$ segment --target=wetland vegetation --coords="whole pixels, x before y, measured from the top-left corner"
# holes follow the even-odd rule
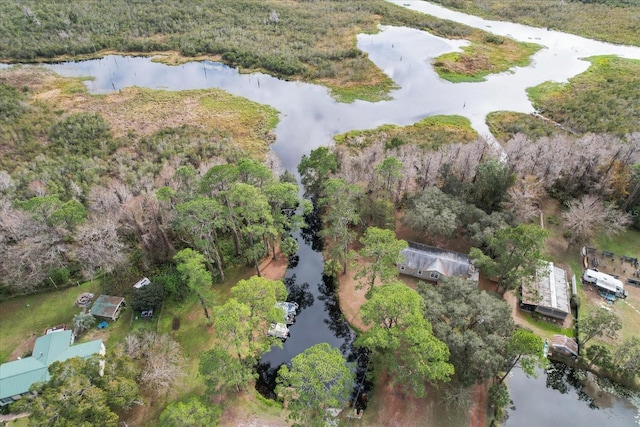
[[[467,13],[491,19],[521,23],[527,25],[552,29],[583,36],[589,38],[620,44],[640,46],[640,30],[638,24],[640,17],[640,2],[636,0],[571,0],[558,2],[554,0],[540,0],[525,2],[518,0],[436,0],[432,2]]]
[[[20,4],[8,2],[0,4],[0,59],[7,61],[46,61],[82,57],[97,57],[111,51],[136,54],[150,54],[178,52],[185,57],[210,57],[247,70],[262,70],[279,77],[317,82],[333,88],[336,98],[346,101],[357,99],[384,100],[393,86],[391,79],[379,70],[356,46],[356,34],[364,32],[376,32],[378,24],[404,26],[425,30],[442,37],[469,40],[472,44],[464,53],[442,58],[437,67],[446,79],[477,79],[489,73],[504,71],[515,65],[526,64],[535,47],[455,23],[408,10],[381,0],[309,1],[294,1],[272,0],[257,2],[250,0],[221,0],[213,2],[201,2],[189,9],[182,4],[166,0],[159,1],[141,0],[133,2],[117,0],[107,4],[96,1],[73,2],[31,1]]]

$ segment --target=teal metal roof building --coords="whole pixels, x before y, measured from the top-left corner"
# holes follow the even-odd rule
[[[114,321],[118,318],[121,310],[126,304],[124,298],[115,296],[101,295],[93,304],[89,313],[96,317],[105,318]]]
[[[102,340],[97,340],[73,345],[73,336],[71,330],[59,330],[37,338],[33,349],[32,356],[9,362],[0,365],[0,408],[18,399],[23,395],[29,392],[31,385],[38,382],[44,382],[49,380],[48,366],[54,362],[63,361],[75,357],[87,358],[94,354],[104,355],[106,350]]]

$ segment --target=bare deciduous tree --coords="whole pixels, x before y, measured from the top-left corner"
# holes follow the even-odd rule
[[[83,277],[88,280],[94,277],[99,270],[108,273],[113,271],[125,263],[127,259],[125,246],[118,236],[116,221],[110,218],[107,214],[99,219],[93,218],[88,222],[78,227],[75,233],[75,242],[71,249],[71,255],[79,264]]]
[[[518,222],[526,222],[538,216],[540,212],[539,202],[544,194],[544,189],[541,181],[535,176],[530,175],[518,180],[512,187],[507,190],[508,200],[503,203],[503,207],[508,211],[514,214]]]
[[[166,209],[161,209],[158,201],[154,195],[148,194],[141,194],[126,201],[123,207],[123,211],[122,222],[126,231],[132,233],[136,238],[143,252],[145,264],[163,262],[171,258],[175,252],[174,248],[165,231],[169,228],[169,224],[172,212]]]
[[[91,214],[98,216],[103,215],[107,215],[112,218],[119,218],[122,202],[120,198],[114,189],[100,186],[96,186],[91,188],[87,196],[88,207]]]
[[[30,235],[13,244],[5,246],[1,255],[0,274],[5,285],[9,290],[15,293],[27,293],[32,291],[47,279],[50,273],[65,266],[68,248],[63,236],[55,229],[34,223],[35,227]]]
[[[172,391],[174,386],[184,375],[183,369],[184,361],[179,344],[166,334],[159,335],[151,331],[146,331],[140,334],[130,334],[125,339],[125,349],[128,356],[143,362],[139,381],[141,387],[158,396]]]
[[[631,222],[630,215],[621,211],[615,207],[609,204],[605,204],[598,196],[592,195],[586,195],[579,199],[569,202],[566,210],[562,215],[565,227],[570,233],[570,237],[573,241],[581,243],[586,242],[598,234],[610,235],[614,235],[624,231]]]

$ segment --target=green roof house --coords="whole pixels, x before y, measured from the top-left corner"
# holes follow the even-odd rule
[[[23,395],[29,392],[31,385],[38,382],[45,382],[49,380],[48,366],[54,362],[63,361],[75,357],[87,358],[94,354],[105,354],[106,350],[102,340],[97,340],[73,345],[73,336],[71,330],[58,330],[37,338],[33,349],[32,356],[9,362],[0,365],[0,408],[18,399]]]
[[[96,317],[107,319],[114,321],[118,318],[120,311],[126,304],[124,298],[115,296],[101,295],[93,304],[89,313]]]

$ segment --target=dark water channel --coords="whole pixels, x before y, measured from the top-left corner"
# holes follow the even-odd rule
[[[509,417],[504,424],[505,427],[546,427],[553,426],[574,427],[631,427],[640,425],[640,413],[638,408],[640,396],[631,396],[623,397],[606,386],[602,387],[598,385],[593,376],[582,371],[576,371],[562,363],[553,363],[544,371],[538,371],[538,378],[529,378],[519,369],[514,370],[508,381],[509,390],[514,405],[508,412]]]
[[[306,218],[307,227],[294,235],[299,245],[298,252],[291,262],[284,279],[289,295],[288,300],[298,302],[300,309],[294,324],[290,326],[290,336],[284,343],[283,348],[274,347],[263,356],[258,366],[259,378],[257,384],[258,391],[266,397],[275,397],[273,392],[277,370],[283,363],[287,363],[294,357],[313,345],[325,342],[338,349],[357,372],[357,386],[354,391],[354,399],[360,395],[359,391],[368,389],[369,383],[363,380],[368,361],[366,352],[352,345],[356,335],[342,316],[336,294],[336,284],[333,279],[323,275],[324,261],[322,253],[322,240],[317,236],[321,223],[315,212]]]

